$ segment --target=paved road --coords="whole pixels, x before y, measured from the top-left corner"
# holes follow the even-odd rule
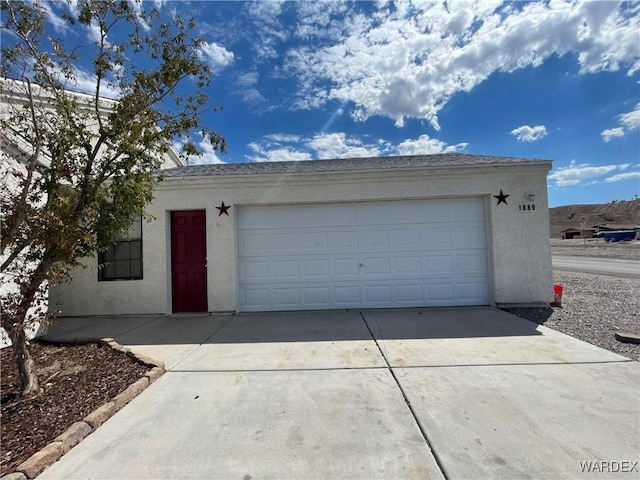
[[[640,278],[640,260],[594,257],[573,256],[559,255],[552,255],[553,268],[556,270],[563,270],[610,275],[625,277],[636,277]]]

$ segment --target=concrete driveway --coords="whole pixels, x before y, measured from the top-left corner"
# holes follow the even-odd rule
[[[493,308],[418,309],[271,313],[207,316],[62,319],[48,331],[51,338],[107,336],[166,363],[167,373],[38,478],[45,479],[74,478],[110,479],[123,478],[327,479],[480,478],[638,478],[640,442],[640,370],[639,363]]]

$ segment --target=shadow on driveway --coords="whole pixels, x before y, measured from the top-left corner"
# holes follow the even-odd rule
[[[154,345],[266,343],[371,340],[371,334],[377,339],[404,339],[502,337],[540,335],[536,324],[521,320],[503,311],[489,307],[458,307],[446,308],[308,311],[175,316],[132,316],[60,318],[53,321],[43,338],[59,340],[70,338],[96,338],[111,337],[126,345]]]

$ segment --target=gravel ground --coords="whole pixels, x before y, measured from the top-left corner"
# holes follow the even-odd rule
[[[561,255],[566,255],[598,257],[640,259],[640,241],[612,242],[606,242],[602,239],[590,239],[573,239],[569,240],[557,239],[551,239],[551,248],[552,254]]]
[[[563,285],[562,308],[522,308],[505,310],[526,319],[546,326],[640,362],[640,344],[623,343],[616,340],[614,336],[616,332],[640,333],[640,279],[628,278],[573,272],[555,271],[553,283]]]

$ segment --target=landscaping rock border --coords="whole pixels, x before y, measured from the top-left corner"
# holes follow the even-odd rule
[[[69,340],[47,340],[47,343],[69,344],[73,345],[90,343],[95,342],[121,352],[128,356],[138,363],[151,367],[142,378],[132,384],[112,399],[99,407],[82,420],[71,425],[66,431],[15,468],[17,471],[3,476],[0,480],[24,480],[33,479],[75,446],[159,378],[167,371],[163,362],[157,361],[145,355],[137,353],[119,344],[112,338],[77,338]]]

